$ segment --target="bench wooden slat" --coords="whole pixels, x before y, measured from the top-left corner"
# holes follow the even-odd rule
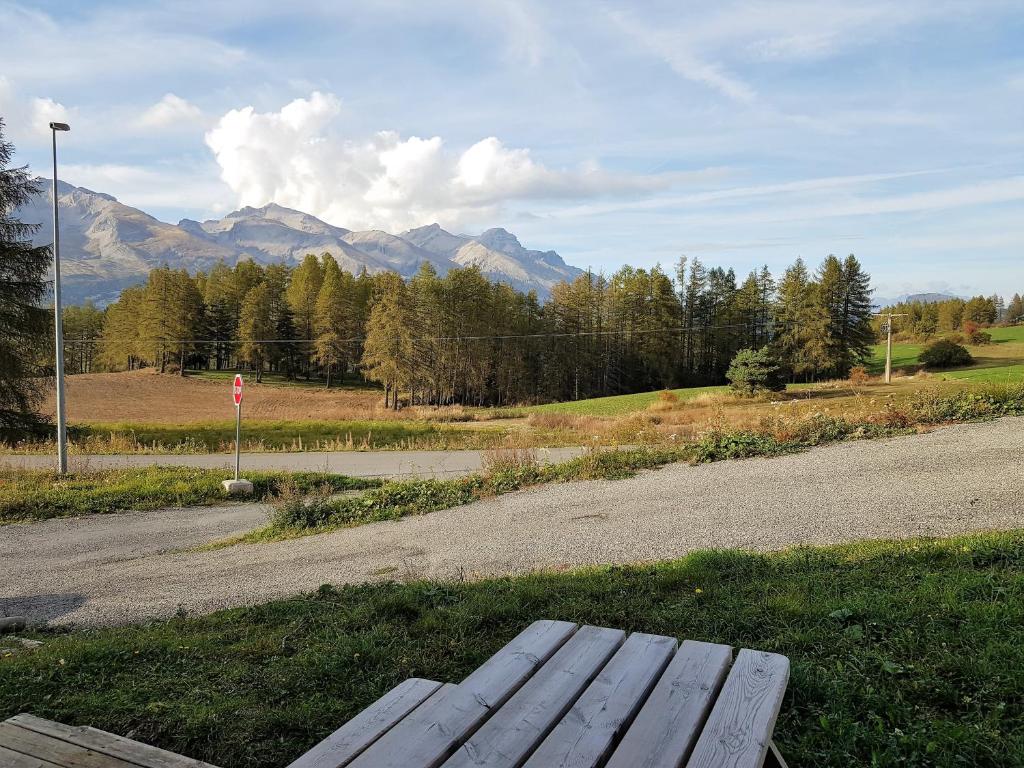
[[[10,718],[7,722],[31,731],[93,750],[97,752],[128,761],[144,768],[217,768],[209,764],[114,734],[86,726],[75,727],[37,717],[26,712]]]
[[[525,765],[530,768],[592,768],[603,764],[614,747],[623,730],[630,724],[671,659],[678,645],[675,638],[639,633],[633,633],[542,743]]]
[[[139,768],[138,764],[119,759],[85,747],[70,743],[54,737],[23,728],[8,721],[0,723],[0,744],[10,750],[28,755],[40,755],[49,761],[68,768]]]
[[[515,768],[526,758],[569,709],[586,687],[598,674],[625,639],[624,631],[587,626],[581,628],[444,764],[444,768],[467,768],[471,766],[486,766],[490,768]]]
[[[732,650],[730,646],[686,640],[680,647],[608,763],[607,768],[677,768],[690,753],[726,676],[732,659]]]
[[[410,678],[392,689],[309,751],[290,764],[288,768],[342,768],[433,694],[442,687],[441,683],[417,678]]]
[[[61,768],[56,764],[48,761],[44,759],[23,754],[0,746],[0,765],[4,768]]]
[[[571,622],[543,620],[533,623],[472,673],[460,685],[476,692],[488,707],[495,708],[500,706],[544,663],[577,631],[577,625]]]
[[[576,630],[576,625],[568,622],[541,621],[532,624],[457,686],[434,697],[413,711],[366,750],[351,763],[352,768],[434,768],[444,762],[466,738],[516,691]]]
[[[739,653],[691,756],[686,768],[761,768],[770,744],[774,726],[788,682],[789,662],[786,657],[776,654],[743,649]]]

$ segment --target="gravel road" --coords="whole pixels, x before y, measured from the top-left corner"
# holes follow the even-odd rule
[[[761,550],[871,538],[894,538],[1024,527],[1024,418],[1006,418],[998,421],[945,428],[925,435],[841,444],[787,457],[725,462],[700,466],[675,465],[626,480],[549,485],[437,513],[289,541],[196,553],[175,551],[260,524],[267,510],[253,505],[162,511],[44,522],[0,528],[0,614],[27,614],[32,620],[92,625],[125,623],[172,614],[181,607],[191,613],[260,602],[313,589],[322,584],[422,577],[441,578],[521,573],[540,568],[667,559],[704,547],[738,547]]]
[[[321,471],[361,477],[447,477],[469,474],[481,470],[484,452],[479,450],[392,450],[388,451],[284,452],[246,453],[241,456],[242,475],[247,470]],[[69,458],[70,469],[118,469],[130,467],[165,466],[182,466],[229,470],[234,464],[234,454],[104,454],[82,455],[72,454]],[[0,454],[0,466],[31,469],[52,468],[56,459],[50,455],[28,454]],[[536,448],[537,459],[542,462],[562,462],[580,455],[585,449],[581,447]]]

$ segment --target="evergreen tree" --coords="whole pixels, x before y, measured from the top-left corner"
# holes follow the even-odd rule
[[[818,286],[817,297],[821,307],[829,318],[828,335],[828,372],[839,378],[845,378],[853,366],[869,358],[875,338],[875,332],[872,326],[870,276],[864,273],[857,259],[851,254],[843,262],[833,255],[827,256],[818,271]]]
[[[307,254],[299,266],[292,270],[286,292],[287,303],[293,317],[295,330],[301,339],[307,340],[315,338],[314,330],[317,301],[323,280],[323,269],[317,257],[312,254]],[[314,347],[304,342],[301,346],[305,359],[306,378],[309,378],[310,372],[309,360]]]
[[[14,152],[13,145],[4,140],[4,125],[0,118],[0,435],[9,437],[37,423],[39,419],[35,411],[42,395],[38,351],[45,346],[50,328],[49,315],[41,305],[47,289],[46,275],[51,255],[49,246],[32,246],[31,237],[38,228],[37,224],[21,222],[13,217],[13,212],[40,191],[39,187],[30,177],[25,167],[8,167]]]
[[[1006,312],[1006,321],[1011,324],[1020,323],[1024,318],[1024,299],[1019,293],[1015,293],[1008,304]]]
[[[317,360],[326,369],[326,387],[330,388],[332,370],[341,370],[342,376],[347,368],[350,345],[349,339],[354,334],[352,301],[353,283],[351,275],[341,271],[331,254],[324,254],[323,279],[317,300],[314,322]]]
[[[410,305],[408,290],[400,276],[392,272],[386,272],[377,276],[375,293],[367,325],[362,364],[366,378],[381,384],[385,387],[385,406],[392,405],[398,408],[400,390],[411,383],[411,372],[409,362],[414,359],[415,351],[414,313]]]
[[[241,360],[247,362],[256,375],[256,382],[261,382],[265,360],[265,345],[258,342],[275,337],[276,328],[271,313],[270,287],[264,282],[250,289],[243,300],[241,307],[238,334],[240,345],[238,354]]]
[[[818,287],[814,284],[803,260],[798,258],[796,262],[786,270],[778,287],[778,299],[775,315],[774,345],[784,368],[788,370],[794,379],[810,380],[828,363],[828,334],[829,318],[818,298]]]
[[[88,373],[93,370],[95,360],[96,346],[93,342],[102,335],[104,320],[104,312],[96,307],[91,300],[87,300],[82,306],[70,306],[63,308],[63,332],[65,343],[65,372],[69,374]]]

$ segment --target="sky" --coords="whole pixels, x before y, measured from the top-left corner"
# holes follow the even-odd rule
[[[872,275],[878,297],[933,290],[965,295],[1024,292],[1024,0],[827,0],[630,2],[499,0],[380,0],[365,2],[8,2],[0,0],[0,112],[19,161],[43,176],[50,173],[48,121],[68,121],[73,131],[60,137],[61,177],[168,220],[217,218],[239,207],[277,202],[349,228],[399,231],[436,221],[456,233],[503,225],[531,248],[556,249],[570,264],[608,273],[625,264],[671,268],[680,255],[735,269],[741,277],[762,263],[779,273],[799,255],[814,266],[827,254],[855,253]]]

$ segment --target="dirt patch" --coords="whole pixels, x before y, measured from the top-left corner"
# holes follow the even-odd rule
[[[230,420],[235,417],[229,382],[212,381],[169,374],[162,375],[151,369],[139,371],[74,375],[66,378],[67,416],[70,423],[99,422],[139,422],[165,424],[178,424]],[[341,420],[400,419],[409,417],[383,408],[381,395],[373,390],[357,389],[321,389],[313,387],[277,386],[246,381],[244,412],[245,418],[267,420]],[[51,395],[43,405],[42,411],[52,416],[56,408]]]

